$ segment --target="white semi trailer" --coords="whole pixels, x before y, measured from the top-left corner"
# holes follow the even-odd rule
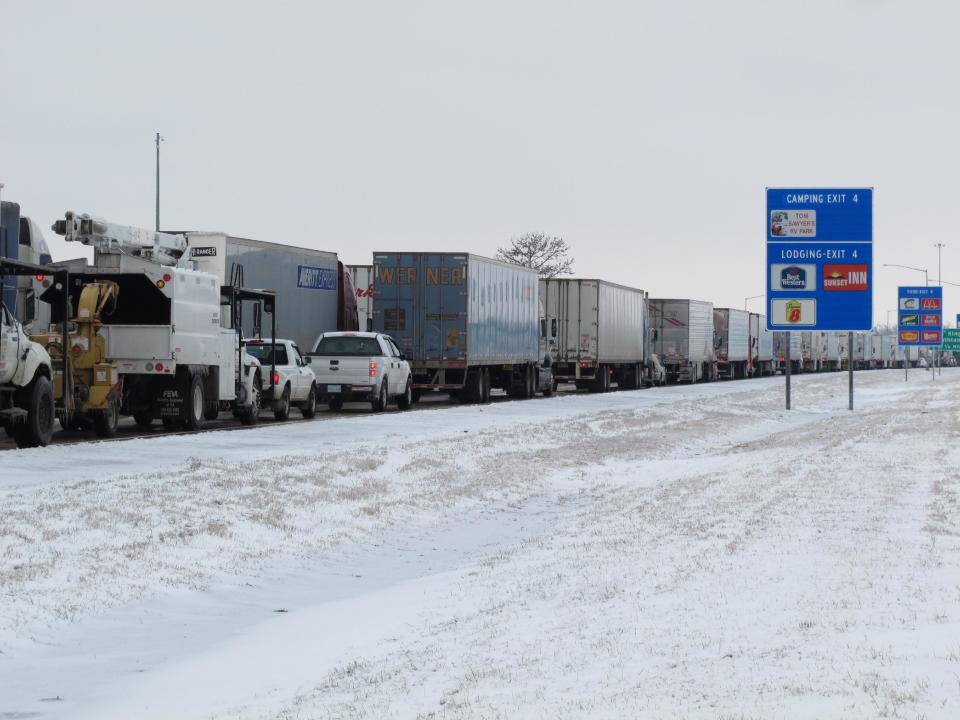
[[[766,316],[750,312],[750,336],[751,358],[749,373],[753,376],[765,376],[775,374],[777,365],[774,355],[773,332],[768,329],[766,323]]]
[[[751,358],[750,327],[750,315],[747,311],[730,308],[715,308],[713,313],[714,329],[714,341],[718,378],[740,379],[746,377]]]
[[[578,388],[599,392],[606,392],[614,381],[620,389],[635,389],[642,386],[647,343],[647,305],[644,291],[595,279],[552,278],[540,280],[540,295],[549,332],[545,333],[554,342],[552,371],[555,381],[561,383],[574,382]]]
[[[80,307],[79,298],[85,286],[96,282],[116,283],[116,302],[102,310],[97,334],[104,339],[104,358],[117,372],[107,374],[113,384],[112,395],[117,401],[117,414],[132,415],[139,425],[149,425],[158,417],[166,427],[196,429],[226,409],[248,425],[258,420],[264,386],[272,384],[273,374],[243,350],[240,329],[241,300],[257,302],[273,315],[273,294],[221,287],[216,275],[193,269],[186,236],[114,224],[102,219],[69,212],[52,227],[67,240],[94,247],[94,264],[72,271],[68,290],[74,308]],[[57,297],[53,287],[43,297],[49,301]],[[70,319],[54,316],[55,323]]]
[[[690,383],[716,380],[716,361],[713,339],[713,305],[709,302],[685,299],[649,299],[649,305],[654,351],[666,370],[667,382],[683,382]]]
[[[373,265],[347,265],[346,269],[352,280],[356,296],[356,305],[359,329],[370,331],[373,326],[373,300],[374,286]]]
[[[841,366],[840,347],[840,342],[841,334],[836,332],[822,332],[820,335],[820,352],[821,370],[828,371],[839,371]]]

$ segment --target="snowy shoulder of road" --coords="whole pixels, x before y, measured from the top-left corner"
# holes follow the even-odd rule
[[[960,453],[957,443],[960,370],[947,369],[934,381],[926,371],[857,373],[857,411],[847,412],[846,374],[796,376],[792,412],[783,411],[783,378],[349,418],[259,429],[6,452],[0,462],[0,718],[513,718],[793,718],[960,717]]]

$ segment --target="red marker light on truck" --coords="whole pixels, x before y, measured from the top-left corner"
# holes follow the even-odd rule
[[[164,367],[162,363],[159,362],[155,364],[155,370],[159,372],[163,371]]]
[[[273,375],[273,379],[272,381],[274,385],[278,385],[280,380],[279,373],[274,373]]]
[[[376,377],[377,372],[377,363],[374,361],[370,361],[369,366],[369,377]]]

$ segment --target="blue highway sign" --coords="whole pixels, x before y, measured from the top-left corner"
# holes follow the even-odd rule
[[[942,287],[902,286],[898,288],[898,344],[902,346],[941,346],[943,330],[942,325],[943,312]]]
[[[872,188],[820,189],[768,189],[766,223],[767,269],[767,325],[770,330],[813,330],[836,331],[871,330],[872,323]]]

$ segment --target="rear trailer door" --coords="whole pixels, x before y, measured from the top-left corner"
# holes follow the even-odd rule
[[[453,365],[466,361],[467,346],[466,325],[467,289],[467,256],[462,254],[424,253],[382,253],[374,256],[374,330],[392,336],[412,365]]]

